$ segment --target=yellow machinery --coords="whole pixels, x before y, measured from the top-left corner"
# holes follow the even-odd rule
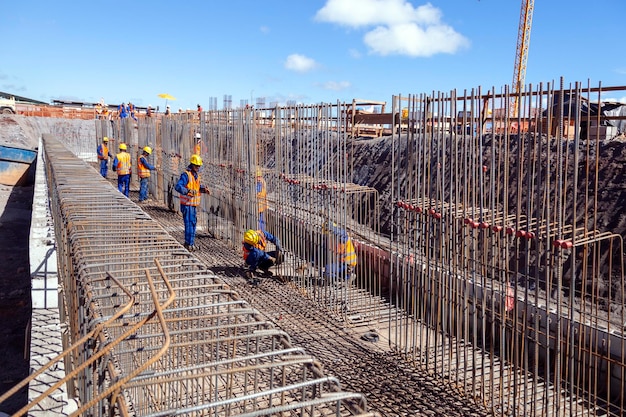
[[[525,81],[526,70],[531,30],[534,5],[534,0],[523,0],[521,7],[517,44],[514,68],[513,82],[511,94],[511,105],[509,115],[517,118],[519,106],[519,94],[523,88]]]

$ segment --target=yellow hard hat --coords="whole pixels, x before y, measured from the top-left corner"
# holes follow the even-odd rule
[[[152,152],[152,148],[148,146],[147,146],[143,148],[143,151],[147,153],[149,156]]]
[[[256,245],[259,241],[259,236],[257,232],[255,230],[249,229],[244,234],[244,236],[243,241],[251,245]]]
[[[127,145],[125,143],[121,143],[119,146],[119,149],[122,150],[127,150]]]
[[[103,137],[102,141],[104,142],[108,142],[109,140],[109,138],[105,136],[106,137]]]
[[[325,221],[323,225],[322,226],[322,233],[327,234],[332,230],[337,227],[336,223],[335,223],[331,221]]]
[[[263,175],[262,172],[261,168],[257,168],[256,171],[256,175],[257,177],[261,177]]]
[[[201,166],[203,165],[202,159],[199,155],[195,154],[193,155],[192,155],[190,159],[190,163],[194,165]]]

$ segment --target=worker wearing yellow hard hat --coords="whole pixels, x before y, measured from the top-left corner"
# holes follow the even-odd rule
[[[205,193],[210,195],[210,190],[202,184],[199,171],[203,164],[201,156],[194,153],[190,159],[190,163],[186,170],[182,173],[174,189],[180,194],[180,209],[183,217],[185,229],[185,239],[184,244],[185,248],[191,251],[196,250],[195,239],[197,219],[197,207],[201,201],[200,194]]]
[[[108,147],[109,137],[104,136],[101,144],[97,148],[97,156],[100,163],[100,174],[105,178],[107,177],[108,169],[108,159],[113,157],[110,152]]]
[[[254,275],[257,269],[261,270],[264,276],[271,276],[274,274],[268,269],[281,263],[283,258],[281,244],[279,239],[268,231],[248,229],[243,236],[243,258],[248,266],[245,276],[253,284],[257,284],[258,280]],[[275,251],[267,251],[267,242],[275,244]]]
[[[116,156],[113,162],[113,170],[117,172],[118,178],[118,190],[124,194],[128,199],[129,195],[130,184],[131,170],[131,157],[127,150],[127,145],[124,143],[120,143],[119,148],[120,152]]]
[[[147,201],[148,195],[148,190],[150,174],[150,171],[156,170],[156,167],[150,164],[148,160],[150,155],[152,154],[152,148],[146,145],[142,150],[142,154],[138,156],[137,172],[140,180],[139,202]]]

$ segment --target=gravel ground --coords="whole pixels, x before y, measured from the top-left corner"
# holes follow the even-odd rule
[[[330,316],[328,311],[309,299],[300,295],[297,289],[276,279],[263,279],[259,286],[251,286],[243,279],[241,270],[242,260],[240,250],[229,246],[223,241],[214,238],[201,231],[196,238],[197,251],[193,253],[215,273],[220,276],[245,299],[278,327],[288,333],[293,344],[303,348],[321,362],[328,374],[336,376],[341,382],[343,390],[365,393],[370,409],[386,417],[413,416],[487,416],[491,414],[433,376],[408,364],[400,355],[360,339],[356,332],[344,326],[342,322]],[[170,212],[164,205],[153,202],[142,206],[146,212],[168,230],[174,230],[171,235],[182,244],[184,239],[182,219],[179,214]],[[137,202],[137,193],[131,190],[131,199]]]

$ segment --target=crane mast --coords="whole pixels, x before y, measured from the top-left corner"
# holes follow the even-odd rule
[[[530,39],[533,12],[534,8],[534,0],[522,0],[516,52],[514,68],[511,103],[509,114],[512,117],[517,117],[519,108],[519,95],[524,85],[525,81],[526,69]]]

